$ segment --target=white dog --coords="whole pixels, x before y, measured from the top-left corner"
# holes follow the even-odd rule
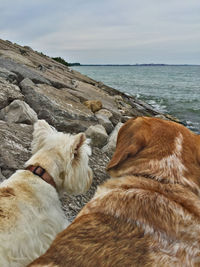
[[[87,143],[86,136],[82,133],[75,135],[65,134],[57,131],[53,128],[49,126],[45,120],[40,120],[35,123],[34,128],[32,146],[32,151],[33,155],[25,165],[26,169],[17,171],[0,185],[0,267],[23,267],[45,252],[57,234],[65,228],[69,224],[66,219],[59,200],[59,193],[64,191],[70,194],[76,194],[84,192],[90,187],[92,180],[92,172],[88,164],[88,157],[91,153],[91,150]]]

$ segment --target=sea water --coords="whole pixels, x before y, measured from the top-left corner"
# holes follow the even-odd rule
[[[196,133],[200,133],[200,66],[163,66],[77,66],[72,68],[98,81],[101,81],[107,85],[133,96],[146,102],[152,106],[155,109],[161,112],[170,114],[176,117]]]

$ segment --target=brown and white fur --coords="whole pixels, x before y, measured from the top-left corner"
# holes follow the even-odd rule
[[[169,267],[175,266],[179,267],[200,266],[200,137],[181,125],[176,123],[155,118],[140,117],[127,121],[121,128],[118,135],[116,150],[107,168],[112,178],[99,186],[93,199],[85,206],[71,225],[65,230],[59,234],[45,254],[35,261],[28,267],[59,267],[74,266],[91,267],[95,266],[102,267],[120,266]]]
[[[5,267],[24,267],[45,252],[57,234],[65,228],[69,224],[63,212],[59,198],[59,193],[64,192],[71,194],[77,194],[86,191],[90,186],[92,179],[92,172],[88,164],[88,157],[91,152],[90,148],[83,133],[75,135],[65,134],[57,131],[51,127],[43,120],[39,120],[34,126],[32,149],[33,156],[26,162],[25,167],[32,165],[37,166],[41,166],[53,178],[56,188],[28,170],[18,170],[8,179],[1,183],[0,188],[0,266]]]

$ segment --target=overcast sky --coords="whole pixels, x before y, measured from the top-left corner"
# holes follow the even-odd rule
[[[0,39],[9,40],[17,43],[21,45],[27,45],[50,56],[60,56],[69,62],[79,62],[83,64],[92,64],[96,63],[103,64],[110,63],[114,64],[157,63],[188,64],[200,64],[200,0],[56,0],[0,0]]]

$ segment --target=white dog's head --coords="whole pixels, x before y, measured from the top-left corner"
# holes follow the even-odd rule
[[[92,180],[92,172],[88,164],[89,157],[91,154],[91,149],[88,144],[89,143],[86,138],[84,133],[80,133],[75,135],[67,134],[58,131],[49,125],[46,121],[42,120],[38,120],[34,125],[33,139],[32,144],[32,152],[33,156],[31,158],[26,164],[26,166],[36,164],[40,165],[48,171],[48,169],[54,179],[56,185],[59,192],[65,191],[69,194],[79,194],[84,192],[88,190],[91,184]]]

